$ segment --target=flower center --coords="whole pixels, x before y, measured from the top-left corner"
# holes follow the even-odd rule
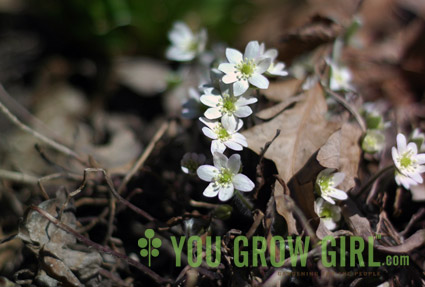
[[[196,173],[197,168],[199,167],[199,163],[197,161],[193,160],[188,160],[184,162],[183,165],[185,167],[189,170],[190,173]]]
[[[223,99],[221,104],[222,106],[222,113],[232,114],[236,111],[236,107],[235,103],[236,99],[227,94],[225,94],[224,96],[223,94]]]
[[[219,174],[215,180],[216,183],[223,186],[232,183],[233,175],[233,174],[229,169],[223,168],[222,168]]]
[[[230,135],[227,130],[223,127],[221,123],[219,124],[218,124],[215,130],[215,132],[217,136],[220,141],[225,141],[229,139],[230,137]]]
[[[318,184],[319,184],[321,192],[326,194],[331,188],[332,186],[333,188],[333,184],[332,177],[330,176],[322,176],[319,180]]]
[[[406,156],[407,155],[403,155],[401,159],[400,158],[400,163],[401,167],[405,168],[409,167],[412,163],[412,162],[411,158]]]
[[[246,59],[240,63],[236,66],[236,68],[240,73],[240,78],[245,79],[245,80],[251,77],[255,70],[256,66],[256,65],[252,59]]]
[[[330,208],[323,208],[320,213],[320,217],[323,218],[331,218],[332,216],[332,212]]]

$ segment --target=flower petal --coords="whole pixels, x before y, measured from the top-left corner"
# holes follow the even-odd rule
[[[347,193],[341,190],[335,188],[331,188],[329,192],[328,193],[329,196],[340,200],[346,200],[348,197]]]
[[[406,149],[406,139],[404,135],[400,133],[397,136],[396,140],[397,142],[397,148],[400,154],[401,153]]]
[[[252,104],[257,102],[258,100],[258,99],[254,97],[250,97],[240,96],[235,103],[236,106],[239,107],[240,107]]]
[[[207,197],[214,197],[218,194],[220,189],[213,183],[210,183],[205,190],[204,189],[203,195]]]
[[[238,174],[240,169],[241,163],[241,158],[239,154],[234,154],[229,158],[227,166],[233,174]]]
[[[217,107],[219,104],[221,98],[220,96],[208,95],[203,95],[200,97],[200,101],[205,105],[209,107]]]
[[[234,191],[234,188],[232,184],[230,184],[226,186],[221,188],[219,192],[218,196],[221,201],[226,201],[230,199],[233,195]]]
[[[210,149],[212,154],[217,153],[215,152],[222,153],[226,150],[226,146],[218,140],[213,140],[211,144],[211,148]]]
[[[328,202],[332,204],[335,204],[335,201],[330,197],[322,193],[321,197]]]
[[[235,68],[235,64],[227,63],[223,63],[219,65],[218,69],[226,74],[231,74],[235,73],[236,69]]]
[[[392,158],[397,167],[399,167],[398,164],[398,163],[397,159],[399,158],[399,154],[397,149],[395,148],[397,147],[392,147]]]
[[[417,146],[414,142],[410,142],[409,144],[408,142],[407,149],[408,149],[413,151],[413,155],[416,155],[417,153]]]
[[[223,83],[228,84],[235,83],[239,82],[238,81],[236,73],[230,73],[225,75],[224,75],[222,79]]]
[[[222,115],[221,122],[223,126],[226,130],[230,134],[235,132],[237,125],[237,118],[232,114],[230,115],[226,113],[227,114]]]
[[[235,49],[231,48],[227,48],[225,52],[226,56],[227,60],[228,58],[229,63],[235,64],[239,64],[242,60],[243,62],[243,57],[242,53]]]
[[[241,145],[231,140],[228,140],[223,143],[229,148],[236,151],[240,151],[244,148]]]
[[[247,45],[245,49],[244,56],[244,58],[253,59],[255,59],[259,57],[260,47],[258,41],[250,41]]]
[[[267,89],[269,85],[269,82],[267,78],[260,74],[253,74],[249,79],[249,83],[250,83],[255,86],[261,89]]]
[[[233,184],[236,189],[242,191],[246,192],[250,191],[254,189],[255,185],[248,177],[242,174],[238,174],[234,176],[233,180]]]
[[[249,84],[247,80],[238,80],[240,81],[235,81],[233,85],[233,90],[234,96],[239,96],[241,95],[248,90],[249,86]],[[223,77],[223,82],[225,82],[226,83],[224,79],[226,77]],[[228,83],[230,83],[229,81]],[[235,76],[236,78],[236,75]]]
[[[221,117],[222,116],[222,112],[221,114],[220,109],[215,107],[216,108],[210,108],[205,111],[204,116],[209,119],[216,119]]]
[[[197,174],[199,178],[205,181],[211,182],[216,175],[217,175],[219,171],[215,166],[207,165],[201,165],[197,170]]]
[[[235,133],[237,134],[232,135],[232,140],[237,143],[245,147],[247,147],[248,146],[246,138],[241,134],[239,133]]]
[[[345,174],[341,172],[337,172],[332,175],[334,185],[332,186],[336,187],[343,182],[344,178],[345,178]]]
[[[227,168],[228,159],[225,155],[221,153],[216,152],[213,154],[213,158],[214,166],[219,169],[223,168]]]
[[[417,154],[415,158],[418,162],[419,165],[420,163],[420,165],[425,163],[425,154]]]
[[[212,139],[215,140],[217,139],[217,135],[209,128],[207,127],[203,127],[202,129],[202,133],[203,132],[206,137],[207,135],[207,137]]]
[[[270,58],[266,58],[262,60],[257,64],[257,66],[255,70],[256,73],[261,74],[267,71],[269,68],[271,64],[271,60]]]
[[[251,108],[247,106],[242,106],[244,107],[240,107],[235,111],[235,115],[240,118],[247,117],[252,114],[252,110]],[[236,120],[235,122],[235,127],[236,125]]]

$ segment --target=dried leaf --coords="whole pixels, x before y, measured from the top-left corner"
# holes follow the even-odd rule
[[[296,104],[294,108],[285,111],[270,121],[253,127],[243,133],[247,138],[250,148],[254,151],[259,154],[265,143],[269,141],[275,136],[276,130],[280,129],[281,133],[272,144],[267,152],[265,157],[274,161],[278,170],[279,174],[285,182],[289,182],[293,175],[301,169],[312,155],[325,143],[328,138],[337,128],[338,124],[328,122],[324,116],[327,110],[326,102],[324,98],[322,89],[318,85],[305,93],[306,98]]]
[[[354,178],[356,178],[358,174],[358,170],[361,154],[361,150],[358,143],[363,132],[356,125],[348,123],[344,123],[340,129],[331,135],[325,145],[322,146],[319,151],[317,157],[318,162],[325,168],[335,168],[342,172],[346,175],[344,182],[339,185],[342,190],[347,191],[355,185]]]
[[[278,81],[270,83],[268,89],[263,92],[264,96],[269,100],[279,102],[287,99],[291,97],[297,93],[299,91],[303,81],[295,78],[291,78],[293,79],[287,79],[282,81]]]
[[[287,224],[288,231],[288,235],[294,235],[298,234],[298,232],[296,226],[296,222],[292,212],[288,207],[284,196],[285,192],[283,186],[280,184],[275,184],[273,195],[275,200],[276,208],[277,213],[281,215],[285,220]]]

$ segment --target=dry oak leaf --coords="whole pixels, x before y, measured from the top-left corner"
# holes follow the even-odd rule
[[[249,144],[250,149],[259,154],[264,144],[272,139],[275,135],[278,128],[282,131],[273,143],[268,150],[265,157],[271,160],[275,163],[280,176],[286,183],[306,164],[308,160],[327,140],[332,133],[338,129],[339,124],[327,121],[324,116],[327,111],[327,105],[321,87],[317,85],[305,93],[305,98],[299,101],[292,109],[288,109],[283,112],[270,121],[257,125],[243,132]]]
[[[325,168],[333,168],[343,172],[346,176],[343,182],[339,186],[340,189],[346,191],[355,186],[354,178],[358,177],[358,168],[361,156],[361,150],[359,142],[362,132],[360,128],[356,125],[348,123],[344,123],[341,128],[330,136],[325,145],[322,146],[319,151],[317,157],[318,162]]]

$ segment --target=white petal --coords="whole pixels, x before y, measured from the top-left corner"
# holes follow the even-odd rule
[[[185,51],[173,46],[166,50],[166,58],[177,61],[188,61],[192,60],[195,56],[195,53],[191,51]]]
[[[335,188],[331,188],[329,193],[328,191],[328,194],[329,196],[340,200],[346,200],[348,198],[347,193],[346,193],[343,191]]]
[[[219,103],[221,98],[220,96],[208,95],[203,95],[200,97],[200,101],[204,104],[209,107],[217,107]]]
[[[246,192],[250,191],[254,189],[255,185],[248,177],[242,174],[238,174],[234,176],[233,181],[234,187],[238,190]]]
[[[258,100],[258,99],[254,97],[250,97],[240,96],[235,103],[235,105],[239,107],[249,105],[257,102]]]
[[[239,154],[234,154],[229,158],[227,166],[233,174],[238,174],[240,169],[241,163],[241,158]]]
[[[236,151],[240,151],[244,148],[241,145],[231,140],[228,140],[223,143],[229,148]]]
[[[244,107],[240,107],[235,111],[235,115],[240,118],[247,117],[252,114],[252,110],[251,108],[247,106],[242,106]],[[236,125],[236,120],[235,122],[235,127]]]
[[[214,183],[210,183],[205,190],[204,189],[203,195],[207,197],[215,197],[219,193],[219,189]]]
[[[414,142],[410,142],[409,144],[408,142],[407,149],[408,149],[412,150],[414,155],[418,154],[417,153],[417,146]]]
[[[419,184],[423,183],[423,179],[421,175],[418,173],[414,173],[416,174],[412,174],[411,177],[413,180]]]
[[[238,119],[238,121],[237,126],[235,131],[237,132],[238,131],[243,127],[243,121],[240,119]]]
[[[332,177],[334,185],[332,186],[336,187],[343,182],[344,178],[345,178],[345,174],[341,172],[337,172],[335,173],[334,173]]]
[[[234,96],[239,96],[241,95],[248,90],[249,86],[249,85],[248,81],[244,80],[239,80],[241,81],[235,81],[233,85],[233,88]],[[224,80],[224,76],[223,78],[223,82],[225,82]],[[230,83],[229,81],[228,83]]]
[[[271,59],[273,62],[274,60],[278,55],[278,51],[275,49],[270,49],[266,51],[263,55],[263,57],[267,57]]]
[[[226,150],[226,146],[218,140],[213,140],[211,144],[211,148],[210,149],[212,154],[217,153],[215,152],[222,153]]]
[[[225,155],[221,153],[216,152],[213,154],[213,158],[214,166],[220,169],[223,168],[227,168],[228,159]]]
[[[233,195],[234,191],[234,189],[233,185],[230,184],[226,186],[221,188],[219,192],[218,196],[221,201],[226,201],[230,199]]]
[[[231,74],[235,73],[236,69],[235,68],[235,64],[227,63],[223,63],[219,65],[218,69],[226,74]]]
[[[253,74],[249,79],[249,83],[250,83],[255,86],[261,89],[267,89],[269,85],[269,82],[267,78],[260,74]]]
[[[215,140],[216,138],[217,140],[217,136],[210,128],[204,127],[203,126],[202,131],[204,134],[206,136],[210,138]]]
[[[199,120],[204,124],[211,129],[214,129],[216,127],[217,123],[217,121],[212,121],[202,117],[200,117]]]
[[[397,148],[400,154],[401,153],[405,150],[406,150],[406,139],[404,135],[400,133],[397,136],[396,140],[397,142]]]
[[[321,221],[322,219],[324,226],[325,224],[325,227],[331,231],[335,229],[337,227],[336,223],[331,219],[333,218],[321,218]]]
[[[189,169],[187,167],[181,166],[181,170],[186,174],[189,174]]]
[[[198,177],[205,181],[211,182],[212,180],[218,173],[219,172],[217,168],[213,166],[209,165],[202,165],[197,169],[197,173]]]
[[[226,53],[226,57],[230,63],[234,64],[238,64],[243,60],[243,56],[242,53],[235,49],[229,48],[227,48],[225,52]]]
[[[415,158],[418,162],[419,165],[420,163],[420,165],[425,163],[425,154],[417,154]]]
[[[392,158],[397,167],[399,167],[398,165],[398,161],[396,160],[400,157],[399,156],[397,149],[394,147],[392,147]]]
[[[240,133],[236,133],[232,135],[232,140],[237,143],[245,147],[249,146],[247,145],[247,141],[245,137],[241,134]]]
[[[322,193],[321,197],[328,202],[332,204],[335,204],[335,201],[330,197],[326,195],[325,195]]]
[[[228,84],[234,83],[238,81],[236,73],[231,73],[224,75],[222,79],[223,83]]]
[[[244,57],[250,59],[256,59],[258,56],[259,58],[260,47],[258,41],[250,41],[245,48]]]
[[[204,116],[209,119],[216,119],[221,117],[222,115],[222,113],[221,113],[219,108],[210,108],[205,111]]]
[[[271,64],[271,60],[270,58],[266,58],[262,60],[257,64],[257,66],[255,70],[256,73],[261,74],[267,71],[269,68]]]
[[[237,118],[232,114],[230,115],[226,113],[226,114],[223,115],[221,119],[221,122],[223,126],[226,130],[230,134],[235,132],[237,125]]]

